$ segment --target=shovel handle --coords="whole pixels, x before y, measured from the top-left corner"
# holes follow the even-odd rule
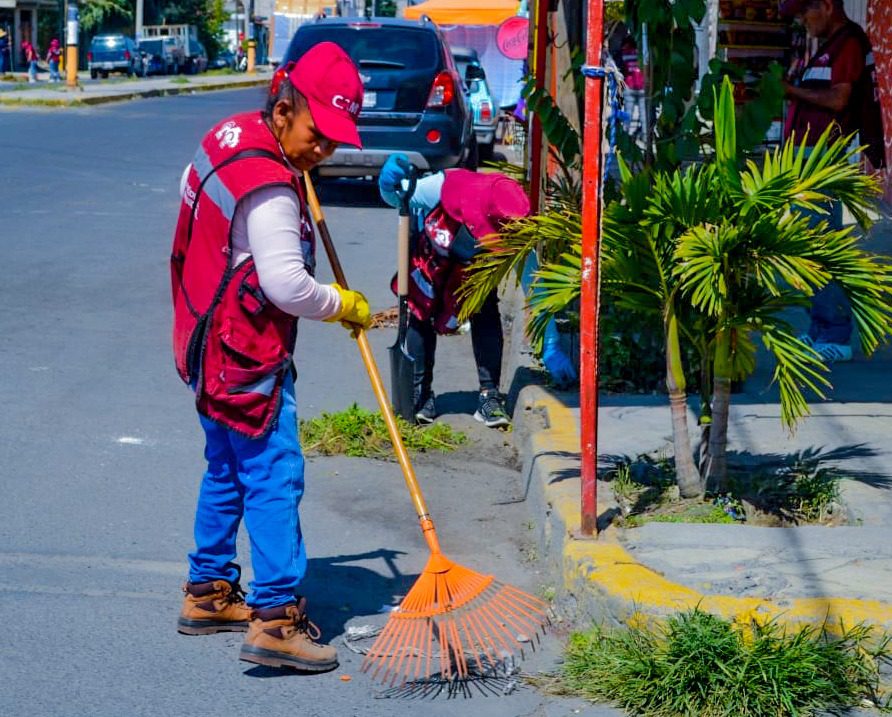
[[[397,280],[398,296],[401,298],[408,296],[409,274],[409,241],[410,225],[411,217],[400,215],[399,219],[398,236],[398,265]]]
[[[356,333],[362,359],[370,379],[371,385],[385,422],[401,469],[408,488],[426,540],[432,552],[440,552],[437,536],[416,476],[400,433],[399,428],[378,368],[365,330],[358,328]],[[307,198],[313,219],[317,227],[336,280],[341,287],[349,288],[329,231],[316,193],[308,173],[304,171],[304,176]]]

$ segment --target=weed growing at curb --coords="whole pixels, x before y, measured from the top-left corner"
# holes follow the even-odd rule
[[[892,660],[891,636],[881,635],[863,624],[832,635],[827,625],[786,628],[775,621],[740,625],[697,609],[675,615],[653,627],[594,628],[571,636],[562,673],[550,690],[614,703],[642,717],[762,717],[809,716],[821,711],[868,705],[889,709],[889,694],[882,694],[880,667]]]
[[[708,495],[704,498],[680,499],[672,463],[662,456],[655,458],[642,453],[634,460],[624,457],[616,461],[614,467],[603,478],[609,482],[624,515],[617,521],[621,527],[634,528],[649,522],[693,523],[733,523],[745,521],[755,525],[793,525],[808,524],[837,525],[845,522],[845,510],[840,498],[840,483],[844,476],[836,467],[820,466],[819,460],[801,457],[773,469],[766,467],[746,468],[740,467],[732,471],[729,492],[719,495]]]
[[[346,410],[334,413],[322,413],[319,417],[300,421],[301,440],[305,451],[324,455],[343,454],[349,456],[385,459],[393,457],[393,450],[385,422],[380,412],[373,412],[360,407],[355,403]],[[436,423],[423,427],[411,424],[397,417],[401,435],[408,450],[418,452],[433,451],[450,452],[467,441],[466,436],[442,423]]]

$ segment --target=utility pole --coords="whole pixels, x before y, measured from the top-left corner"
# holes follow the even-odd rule
[[[246,12],[246,37],[248,41],[247,58],[247,73],[252,74],[256,73],[256,41],[254,37],[254,25],[253,21],[254,13],[254,0],[250,0],[248,8]]]
[[[581,466],[581,534],[589,536],[597,536],[597,480],[598,366],[599,339],[598,334],[601,215],[601,172],[602,102],[604,71],[602,67],[603,17],[604,6],[600,0],[587,0],[586,65],[582,67],[585,78],[585,112],[583,132],[582,256],[582,270],[580,312],[580,402]]]
[[[138,43],[142,38],[144,18],[144,0],[136,0],[135,13],[135,38]]]
[[[67,14],[66,43],[65,68],[66,74],[66,86],[70,89],[74,89],[78,87],[77,73],[78,71],[78,38],[79,32],[78,9],[76,0],[69,0]]]

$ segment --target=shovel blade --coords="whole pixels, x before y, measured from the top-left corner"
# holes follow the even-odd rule
[[[414,370],[415,360],[407,351],[404,342],[398,339],[397,343],[389,348],[391,375],[391,398],[395,413],[407,421],[414,422]]]

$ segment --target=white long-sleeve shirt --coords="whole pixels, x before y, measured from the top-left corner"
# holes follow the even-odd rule
[[[247,258],[253,256],[260,287],[266,297],[281,310],[291,315],[320,320],[333,316],[341,310],[341,302],[337,289],[318,282],[306,270],[300,238],[301,220],[299,202],[293,190],[282,185],[262,188],[245,197],[237,207],[232,224],[232,254],[230,258],[232,267]],[[185,189],[188,167],[181,181],[181,194]]]

